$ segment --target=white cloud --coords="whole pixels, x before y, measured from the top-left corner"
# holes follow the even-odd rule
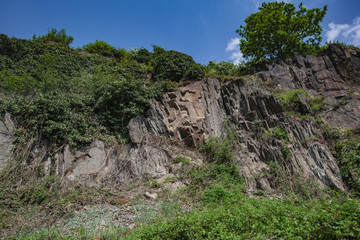
[[[234,51],[230,57],[230,60],[233,61],[234,64],[239,64],[244,61],[243,54],[239,51],[235,52]]]
[[[239,48],[240,38],[234,38],[230,40],[227,45],[226,51],[234,51],[238,49]]]
[[[354,19],[352,24],[337,24],[333,22],[332,22],[328,25],[329,29],[325,34],[328,42],[333,41],[338,41],[343,42],[347,44],[352,44],[356,46],[360,46],[360,17],[358,17]]]
[[[340,34],[344,34],[344,31],[346,31],[351,27],[347,24],[336,24],[332,22],[328,25],[330,29],[326,33],[327,41],[333,41],[337,38],[338,38]]]
[[[235,64],[239,64],[244,60],[243,55],[240,50],[239,46],[240,40],[240,38],[233,38],[228,42],[226,50],[227,52],[231,52],[231,56],[228,58]]]

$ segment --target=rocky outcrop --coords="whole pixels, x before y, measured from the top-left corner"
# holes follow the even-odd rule
[[[276,97],[266,89],[304,89],[314,96],[323,95],[328,106],[323,113],[324,120],[329,124],[346,128],[360,128],[360,100],[356,92],[349,91],[349,78],[342,69],[347,67],[342,63],[346,61],[355,69],[359,61],[358,52],[350,52],[336,46],[330,46],[326,56],[296,56],[290,63],[273,64],[267,65],[266,69],[256,74],[242,79],[223,82],[215,78],[209,78],[186,85],[164,95],[162,101],[155,101],[144,116],[137,116],[129,122],[129,133],[131,144],[120,146],[107,146],[102,142],[97,140],[86,150],[73,151],[66,147],[56,157],[55,163],[48,163],[56,166],[57,173],[66,179],[90,185],[97,185],[109,182],[116,185],[123,185],[134,179],[144,176],[157,179],[161,179],[172,171],[172,162],[178,156],[186,156],[194,160],[201,158],[194,150],[202,144],[206,138],[225,136],[227,126],[231,125],[238,142],[234,155],[241,171],[246,179],[248,190],[262,189],[271,190],[272,186],[267,176],[270,164],[275,163],[288,171],[316,181],[320,184],[343,190],[345,187],[340,176],[338,167],[314,120],[298,120],[288,115]],[[286,139],[277,138],[273,133],[278,128],[286,134]],[[304,99],[302,111],[309,112],[309,107]]]
[[[134,144],[141,145],[147,143],[150,135],[160,135],[164,134],[174,141],[178,141],[182,142],[189,147],[196,147],[203,142],[203,139],[209,136],[219,136],[223,129],[223,124],[225,112],[221,96],[221,83],[216,79],[209,79],[206,81],[196,82],[188,86],[179,88],[177,91],[168,93],[163,97],[163,101],[154,103],[151,110],[149,110],[146,118],[138,117],[130,121],[129,129],[131,140]]]
[[[132,141],[140,148],[149,144],[151,135],[162,135],[158,132],[159,127],[152,128],[161,124],[162,132],[173,141],[179,141],[192,148],[201,145],[206,138],[223,136],[225,132],[225,121],[234,125],[237,138],[241,141],[235,154],[241,170],[247,180],[249,189],[261,188],[270,189],[270,185],[266,178],[261,176],[267,171],[269,162],[276,162],[284,164],[292,171],[317,180],[321,184],[344,190],[338,168],[332,155],[325,143],[318,141],[309,141],[309,139],[322,139],[320,132],[314,127],[314,123],[309,121],[297,121],[286,115],[283,108],[275,96],[264,90],[247,88],[241,81],[230,81],[222,84],[218,79],[210,78],[201,82],[197,82],[165,95],[162,102],[155,103],[149,113],[149,117],[137,117],[131,121],[129,127]],[[288,134],[289,144],[279,139],[263,137],[276,127],[284,129]],[[284,151],[285,147],[289,149],[291,156],[285,156]],[[254,181],[254,175],[260,176]]]
[[[360,49],[353,47],[342,47],[336,44],[331,44],[325,53],[330,59],[332,61],[337,72],[345,82],[347,84],[351,86],[359,89],[360,83]]]
[[[0,170],[4,167],[12,155],[12,151],[14,147],[13,140],[14,142],[14,137],[15,129],[13,121],[11,120],[11,116],[9,113],[5,113],[3,120],[0,121]]]
[[[332,44],[323,56],[303,56],[297,55],[291,62],[267,65],[265,70],[256,74],[256,78],[261,80],[259,85],[247,84],[255,79],[249,77],[239,81],[232,80],[224,83],[217,79],[211,78],[182,87],[175,91],[166,94],[161,102],[154,103],[147,116],[137,117],[130,122],[129,127],[132,142],[140,149],[150,143],[152,136],[163,136],[172,140],[180,142],[191,148],[197,148],[207,137],[219,137],[225,134],[225,121],[235,126],[236,135],[240,143],[235,154],[241,170],[247,180],[249,189],[259,188],[270,189],[270,184],[263,173],[267,171],[270,162],[276,162],[282,164],[290,171],[317,181],[321,184],[344,190],[344,186],[340,176],[338,167],[314,120],[297,120],[287,115],[283,108],[274,95],[266,91],[266,88],[287,90],[296,89],[303,89],[309,92],[314,97],[321,95],[326,103],[326,110],[322,113],[325,122],[335,127],[339,126],[348,129],[360,129],[360,102],[359,93],[350,89],[349,84],[358,82],[360,58],[358,49],[348,49]],[[285,131],[288,137],[287,141],[268,136],[275,128],[280,128]],[[303,99],[303,112],[309,112],[309,107]]]
[[[96,139],[88,148],[74,150],[65,145],[55,156],[49,156],[44,149],[33,149],[31,156],[44,164],[47,174],[55,173],[67,180],[91,186],[109,184],[113,187],[126,185],[142,177],[148,177],[160,180],[172,173],[174,159],[179,156],[187,156],[193,163],[202,157],[195,150],[209,137],[225,137],[230,126],[237,140],[237,145],[234,154],[237,164],[246,181],[248,190],[262,189],[271,190],[273,186],[268,176],[269,166],[275,163],[287,171],[315,181],[324,186],[345,190],[336,161],[323,138],[314,119],[299,120],[287,114],[278,100],[269,89],[280,89],[284,90],[303,89],[307,91],[313,96],[324,96],[327,108],[321,113],[324,120],[331,125],[346,128],[360,129],[360,99],[358,90],[348,87],[359,82],[359,50],[346,50],[336,45],[329,47],[326,54],[318,57],[312,56],[296,56],[291,62],[267,65],[265,70],[238,80],[233,79],[225,82],[215,78],[209,78],[183,86],[172,92],[166,93],[160,101],[155,101],[145,115],[133,118],[129,124],[130,143],[126,145],[107,144]],[[0,147],[6,146],[0,159],[0,164],[8,158],[12,148],[13,128],[10,118],[5,116],[5,120],[0,123]],[[306,100],[302,99],[302,112],[308,113],[310,109]],[[354,72],[354,77],[345,70],[347,66],[346,62]],[[275,131],[282,131],[282,137],[276,136]]]
[[[324,95],[327,106],[327,110],[323,118],[330,125],[334,127],[341,127],[347,129],[360,129],[360,94],[359,90],[360,82],[360,50],[355,48],[344,48],[335,44],[329,47],[324,55],[317,57],[311,55],[305,56],[296,55],[291,62],[278,64],[273,64],[267,65],[265,70],[256,75],[269,85],[270,88],[287,90],[292,89],[303,89],[308,91],[314,96]]]

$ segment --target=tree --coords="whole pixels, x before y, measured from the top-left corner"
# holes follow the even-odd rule
[[[38,41],[51,41],[61,43],[68,45],[72,43],[74,39],[73,37],[66,34],[66,30],[64,29],[59,30],[61,31],[57,31],[57,29],[51,28],[53,29],[49,30],[47,34],[43,36],[36,36],[34,33],[33,38],[33,40]]]
[[[241,26],[236,31],[243,39],[240,40],[240,48],[245,57],[256,61],[266,58],[271,60],[278,59],[285,59],[292,56],[295,51],[301,54],[311,54],[318,48],[322,38],[321,37],[322,28],[320,25],[327,10],[327,4],[321,9],[317,8],[308,10],[300,3],[298,11],[293,4],[282,2],[271,2],[269,3],[263,3],[258,12],[251,15],[245,19],[246,26]]]

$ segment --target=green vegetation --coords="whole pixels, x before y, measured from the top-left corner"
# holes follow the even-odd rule
[[[53,29],[49,30],[47,34],[43,36],[36,36],[34,33],[33,38],[33,40],[36,41],[40,41],[55,42],[64,44],[68,45],[72,43],[74,39],[73,37],[66,34],[66,30],[65,29],[61,29],[59,32],[57,29],[51,28]]]
[[[229,62],[221,61],[218,63],[216,63],[212,61],[210,61],[206,67],[205,65],[205,75],[207,76],[214,77],[218,77],[228,79],[235,76],[239,76],[243,67],[242,65],[234,65],[233,63]]]
[[[17,119],[19,138],[37,138],[42,142],[58,146],[69,144],[73,146],[80,146],[90,143],[94,138],[120,140],[127,138],[127,127],[129,120],[138,114],[144,113],[152,100],[160,97],[163,93],[172,89],[170,81],[197,80],[201,79],[203,75],[202,67],[194,62],[190,56],[174,51],[166,51],[158,46],[154,46],[154,53],[150,52],[144,49],[136,49],[128,52],[123,49],[117,49],[103,41],[99,41],[85,45],[84,49],[88,54],[81,49],[75,50],[68,46],[70,36],[65,35],[65,30],[57,31],[52,29],[45,37],[36,37],[33,41],[8,38],[5,34],[0,34],[0,91],[8,97],[0,99],[0,108],[2,113],[9,112]],[[148,82],[148,73],[153,73],[153,78]]]
[[[174,164],[181,163],[186,164],[190,164],[190,159],[189,159],[185,157],[181,156],[182,157],[176,157],[174,160]]]
[[[276,95],[286,110],[295,113],[300,113],[303,117],[307,114],[311,114],[315,116],[321,112],[325,107],[325,100],[324,102],[325,97],[321,95],[315,97],[311,97],[309,93],[302,89],[296,89],[294,90],[290,90],[277,92]]]
[[[340,169],[340,173],[343,179],[347,184],[351,193],[355,196],[360,197],[360,137],[357,133],[350,130],[336,129],[324,124],[321,125],[323,133],[324,138],[332,149]]]
[[[274,129],[270,131],[267,131],[263,134],[266,136],[274,136],[278,139],[280,140],[284,140],[287,144],[289,141],[289,137],[286,131],[286,129],[278,127],[275,127]]]
[[[326,104],[324,100],[325,98],[325,96],[319,95],[321,96],[314,97],[309,100],[310,109],[311,113],[315,114],[315,115],[319,113],[323,110],[324,110]]]
[[[328,41],[330,42],[326,42],[322,47],[321,45],[321,50],[323,51],[329,48],[330,45],[335,44],[340,46],[344,48],[356,48],[356,46],[351,44],[347,44],[343,42],[335,41]]]
[[[352,134],[344,134],[335,146],[336,152],[335,156],[338,160],[339,165],[341,174],[344,180],[345,180],[352,191],[353,195],[360,196],[360,137]]]
[[[130,239],[268,239],[272,238],[281,239],[354,239],[358,238],[360,233],[357,224],[359,220],[359,206],[355,200],[327,199],[323,199],[301,204],[291,200],[267,199],[257,199],[245,197],[244,195],[238,194],[231,198],[233,204],[220,204],[213,208],[209,207],[201,211],[195,211],[180,216],[174,220],[164,220],[155,224],[138,229],[127,238]]]
[[[301,98],[308,99],[309,97],[309,95],[305,90],[301,89],[294,89],[296,90],[292,90],[282,91],[276,94],[276,95],[279,99],[282,105],[287,109],[299,112],[301,111]]]
[[[295,200],[283,199],[266,199],[250,198],[242,194],[237,193],[230,197],[232,203],[224,203],[182,214],[174,219],[159,218],[156,223],[145,225],[134,231],[128,233],[114,229],[90,235],[84,230],[75,235],[62,236],[56,231],[45,230],[31,235],[24,235],[16,239],[49,239],[49,235],[54,239],[119,239],[170,239],[272,239],[348,239],[359,239],[360,231],[358,226],[360,210],[356,200],[337,197],[327,198],[301,203]]]
[[[97,54],[108,57],[113,57],[119,59],[123,58],[122,53],[125,51],[118,50],[114,47],[103,41],[98,41],[98,40],[94,42],[96,43],[90,43],[84,46],[83,48],[88,52],[93,54]]]
[[[267,58],[271,60],[280,59],[284,60],[290,57],[296,52],[303,54],[310,54],[315,52],[319,49],[319,45],[321,41],[321,35],[322,29],[320,25],[327,10],[326,4],[322,10],[317,8],[307,10],[301,3],[298,11],[293,4],[282,2],[272,2],[266,3],[264,2],[257,13],[252,14],[245,19],[246,26],[241,26],[236,31],[243,39],[240,40],[240,48],[245,57],[250,58],[255,62],[266,59]]]
[[[232,153],[234,149],[233,142],[229,139],[221,139],[217,137],[213,137],[205,140],[205,144],[200,148],[200,151],[204,153],[209,161],[213,161],[218,163],[222,163],[231,162],[234,160],[233,157],[233,153]]]
[[[186,54],[171,50],[170,51],[166,51],[160,47],[156,46],[154,48],[154,56],[151,62],[154,69],[154,79],[158,81],[159,80],[167,80],[175,82],[178,82],[186,80],[201,80],[204,75],[204,71],[202,66],[195,63],[191,56],[186,55]]]

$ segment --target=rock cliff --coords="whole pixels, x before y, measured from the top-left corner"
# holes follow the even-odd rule
[[[10,114],[6,113],[2,121],[0,121],[0,170],[7,163],[11,156],[12,151],[14,146],[13,142],[14,140],[14,135],[15,127],[10,115]]]
[[[144,116],[138,116],[132,119],[129,124],[130,143],[126,145],[108,145],[101,141],[95,140],[87,149],[73,150],[66,146],[53,157],[46,155],[44,149],[33,149],[31,157],[36,161],[45,162],[45,169],[48,174],[53,171],[65,179],[89,185],[111,184],[113,186],[122,186],[144,176],[159,179],[172,171],[173,160],[178,156],[186,156],[200,163],[201,156],[196,150],[208,137],[224,137],[230,125],[237,140],[236,149],[234,155],[239,168],[245,179],[249,191],[260,189],[271,190],[272,186],[267,173],[272,163],[282,166],[289,172],[300,175],[323,186],[328,186],[344,191],[346,187],[341,179],[339,168],[329,147],[323,139],[319,126],[313,117],[306,119],[297,119],[286,111],[273,92],[281,90],[303,89],[314,97],[323,95],[325,107],[319,115],[329,126],[360,130],[360,98],[359,94],[360,72],[360,50],[353,48],[343,48],[337,45],[331,45],[322,56],[295,56],[291,61],[267,65],[257,73],[237,79],[224,81],[214,78],[208,78],[181,87],[164,95],[161,101],[155,101]],[[13,124],[8,115],[0,124],[0,146],[3,153],[0,159],[0,167],[8,158],[12,148]],[[273,132],[280,129],[287,138],[285,139],[274,136]],[[303,107],[307,113],[309,103],[304,100]]]
[[[139,149],[143,148],[151,144],[153,136],[163,136],[177,142],[181,142],[189,148],[195,148],[202,144],[204,139],[211,137],[221,137],[225,131],[225,121],[233,125],[239,143],[235,155],[241,170],[247,182],[247,186],[249,190],[260,188],[269,190],[271,187],[264,173],[269,169],[269,163],[275,162],[284,165],[290,171],[315,180],[320,184],[344,190],[345,186],[341,178],[337,164],[322,135],[314,118],[300,120],[288,114],[272,92],[282,90],[303,89],[314,97],[323,96],[325,107],[318,117],[333,127],[341,127],[345,129],[360,129],[360,98],[357,85],[360,81],[359,69],[360,59],[360,50],[355,48],[343,48],[337,45],[331,45],[325,53],[319,57],[296,55],[292,61],[266,65],[264,69],[253,76],[248,76],[241,79],[222,82],[217,79],[211,78],[182,87],[173,92],[167,93],[161,102],[155,102],[146,116],[139,116],[130,122],[129,129],[132,143]],[[273,137],[265,136],[277,128],[283,129],[288,137],[288,143]],[[145,162],[152,161],[157,158],[157,154],[144,157]],[[305,108],[310,108],[305,101]],[[285,148],[290,151],[286,154]]]
[[[207,137],[221,137],[225,131],[225,121],[232,123],[235,128],[235,133],[239,143],[235,156],[242,172],[247,181],[248,187],[251,191],[258,187],[268,190],[272,188],[264,175],[270,161],[285,164],[292,171],[317,180],[321,184],[331,186],[343,190],[344,188],[337,165],[326,144],[319,141],[310,141],[306,139],[322,139],[321,134],[312,121],[298,121],[287,115],[278,100],[270,92],[256,88],[246,87],[242,81],[229,81],[222,84],[218,79],[210,78],[178,89],[177,91],[166,94],[162,101],[154,104],[147,117],[137,117],[130,122],[129,127],[132,142],[140,149],[149,145],[153,135],[158,136],[165,135],[173,141],[179,141],[189,148],[198,147]],[[289,138],[289,143],[285,143],[279,139],[267,137],[265,133],[279,127],[285,130]],[[154,154],[150,156],[143,156],[143,160],[153,162],[158,156]],[[285,148],[290,149],[290,157],[283,153]]]

